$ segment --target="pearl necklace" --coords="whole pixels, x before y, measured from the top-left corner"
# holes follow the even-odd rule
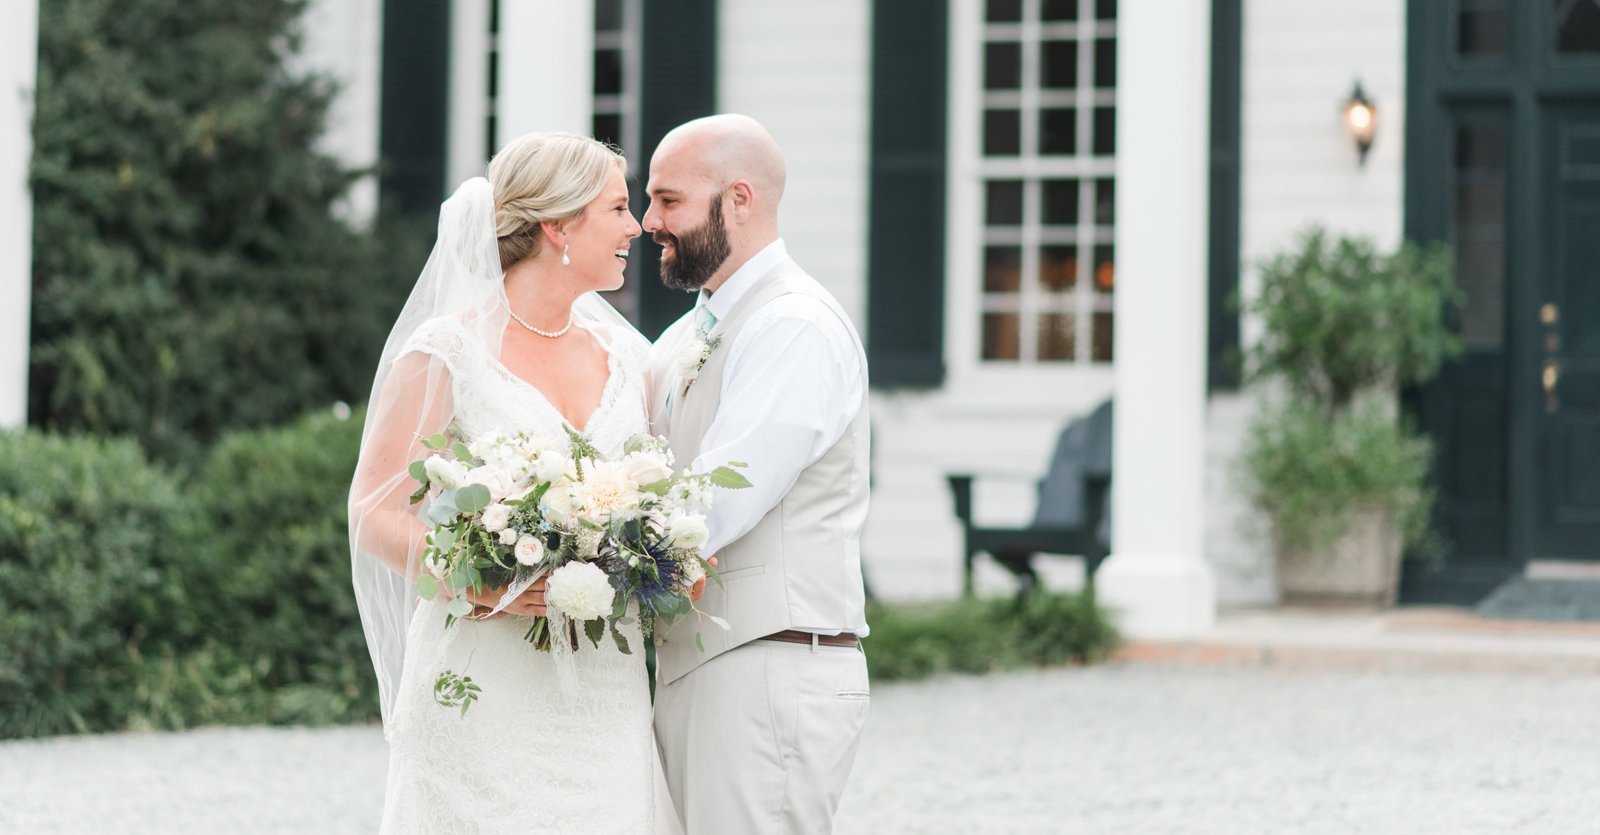
[[[508,305],[507,309],[514,320],[524,328],[540,336],[552,339],[559,338],[569,331],[573,324],[573,317],[570,311],[567,324],[562,328],[553,332],[542,330],[529,324],[514,312]]]

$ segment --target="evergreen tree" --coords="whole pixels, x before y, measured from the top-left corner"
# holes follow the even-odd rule
[[[380,223],[374,233],[358,232],[336,219],[335,203],[359,175],[315,150],[333,89],[326,79],[288,71],[305,0],[41,0],[33,191],[35,208],[29,422],[49,429],[135,435],[158,457],[185,461],[223,429],[281,422],[311,407],[364,398],[384,335],[425,256],[426,239]]]

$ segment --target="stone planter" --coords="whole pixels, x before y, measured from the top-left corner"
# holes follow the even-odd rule
[[[1277,549],[1277,576],[1281,603],[1288,604],[1386,607],[1395,604],[1400,576],[1401,540],[1386,511],[1379,507],[1351,511],[1347,530],[1340,538],[1319,549]]]

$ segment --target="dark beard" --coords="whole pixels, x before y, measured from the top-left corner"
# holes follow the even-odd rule
[[[723,265],[732,252],[727,235],[719,196],[712,200],[707,221],[699,227],[680,236],[674,236],[660,230],[651,237],[658,244],[670,242],[674,245],[674,254],[671,259],[662,259],[660,263],[660,278],[666,287],[691,292],[698,291]]]

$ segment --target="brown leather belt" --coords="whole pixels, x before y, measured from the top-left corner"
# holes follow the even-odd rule
[[[804,644],[812,644],[814,640],[817,644],[833,647],[846,647],[853,648],[858,646],[859,641],[856,635],[848,633],[836,635],[819,635],[815,633],[796,630],[784,630],[763,637],[759,640],[768,640]]]

